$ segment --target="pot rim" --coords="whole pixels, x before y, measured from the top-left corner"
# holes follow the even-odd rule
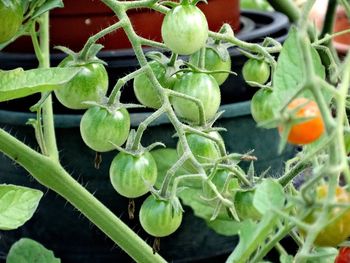
[[[0,110],[0,124],[21,126],[25,126],[28,119],[37,117],[34,113],[24,112],[20,112],[5,110]],[[236,117],[242,117],[250,114],[250,105],[251,101],[238,102],[237,103],[225,104],[219,107],[219,111],[224,111],[224,112],[219,119],[231,118]],[[80,121],[83,114],[54,114],[55,128],[75,128],[80,126]],[[131,126],[134,127],[138,126],[145,119],[153,113],[151,112],[143,112],[139,113],[130,113]],[[157,126],[165,124],[169,124],[170,122],[167,116],[164,114],[148,126],[152,127]]]

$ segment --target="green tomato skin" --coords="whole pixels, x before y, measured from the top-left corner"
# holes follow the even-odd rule
[[[167,47],[171,49],[174,52],[181,55],[189,55],[194,53],[204,46],[208,37],[208,26],[207,21],[205,16],[199,8],[195,6],[191,5],[179,5],[167,13],[162,23],[161,32],[163,40]]]
[[[83,102],[90,101],[98,102],[99,103],[106,94],[108,89],[108,76],[107,72],[105,68],[102,64],[98,63],[91,63],[86,65],[80,66],[81,70],[76,76],[68,82],[65,86],[55,90],[55,94],[58,100],[66,107],[72,109],[86,109],[90,107],[88,104],[84,104]],[[59,64],[59,67],[65,67],[66,65],[72,58],[68,57]]]
[[[151,186],[155,184],[157,177],[157,166],[155,161],[151,154],[147,152],[140,156],[135,156],[121,152],[113,159],[110,168],[110,179],[113,186],[116,191],[121,195],[128,198],[136,198],[141,196],[149,192]]]
[[[12,39],[16,34],[22,23],[23,19],[23,11],[24,13],[23,6],[21,2],[21,1],[16,0],[14,1],[9,1],[9,6],[5,6],[5,4],[4,3],[0,1],[0,43],[3,43],[8,41]]]
[[[251,219],[256,221],[261,219],[261,215],[253,205],[254,191],[245,191],[243,192],[237,192],[235,195],[234,200],[235,208],[237,212],[239,217],[243,220],[247,219]]]
[[[258,123],[270,120],[274,118],[278,109],[279,109],[279,103],[278,98],[274,96],[273,91],[266,89],[259,89],[254,95],[251,101],[251,113],[254,120]]]
[[[173,233],[178,229],[181,224],[182,220],[182,211],[175,211],[175,210],[169,201],[157,200],[152,194],[142,203],[139,214],[139,218],[141,225],[146,232],[151,235],[155,237],[164,237],[169,235]]]
[[[139,102],[144,105],[148,107],[157,109],[161,107],[161,101],[154,86],[146,75],[146,72],[137,76],[134,80],[134,92]],[[157,79],[161,83],[162,87],[172,89],[173,86],[176,80],[175,76],[168,79],[165,78],[166,71],[164,67],[159,62],[153,61],[149,63],[149,64]]]
[[[197,161],[201,163],[208,163],[215,162],[215,160],[221,157],[219,149],[215,142],[209,139],[199,135],[195,134],[186,134],[187,141],[190,149]],[[188,172],[192,173],[196,173],[197,171],[195,167],[189,159],[183,164],[183,168],[187,170]],[[218,132],[212,131],[209,135],[222,141],[222,138]],[[183,153],[183,149],[182,145],[178,141],[177,148],[177,152],[180,157]]]
[[[124,107],[112,113],[106,109],[98,106],[94,106],[86,111],[83,116],[81,120],[80,126],[80,130],[83,141],[92,149],[98,152],[105,152],[110,151],[115,149],[114,144],[120,146],[126,141],[129,133],[130,127],[130,117],[128,112]]]
[[[206,121],[213,119],[219,108],[221,101],[221,96],[220,89],[215,79],[211,76],[207,74],[203,73],[195,73],[191,72],[182,75],[180,79],[174,84],[173,90],[196,98],[202,102]],[[194,124],[199,124],[199,108],[194,102],[187,99],[176,97],[171,97],[171,102],[178,117]]]
[[[246,61],[243,67],[242,71],[244,80],[249,81],[256,82],[260,84],[265,84],[269,78],[270,74],[270,66],[265,62],[261,60],[252,59],[248,59],[250,60]]]
[[[222,60],[218,54],[212,49],[210,48],[206,48],[205,59],[205,68],[209,71],[221,70],[230,71],[231,69],[231,59],[229,53],[226,48],[227,57],[229,58],[226,61]],[[223,84],[229,76],[229,75],[228,71],[227,73],[217,73],[209,74],[214,77],[217,82],[219,86]],[[190,63],[194,64],[198,64],[199,60],[199,56],[200,52],[197,52],[191,56],[190,59]]]

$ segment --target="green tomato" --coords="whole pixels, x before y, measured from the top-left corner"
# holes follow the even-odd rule
[[[208,26],[207,21],[205,16],[199,8],[193,5],[180,5],[167,12],[162,24],[161,31],[162,37],[164,42],[169,49],[175,53],[182,55],[189,55],[194,53],[204,46],[208,37]]]
[[[160,98],[158,97],[157,92],[155,88],[145,73],[144,73],[137,76],[134,80],[134,92],[139,102],[144,105],[148,107],[157,109],[160,108],[161,104]],[[165,67],[158,62],[152,60],[149,64],[157,79],[161,85],[165,88],[173,89],[172,88],[176,80],[176,76],[171,77],[167,79],[165,75],[166,71]]]
[[[156,199],[152,194],[142,203],[139,214],[139,218],[141,225],[146,232],[151,235],[157,237],[162,237],[167,236],[175,232],[179,227],[182,221],[182,211],[180,210],[177,211],[173,208],[172,204],[168,201]]]
[[[274,94],[272,90],[266,89],[259,89],[254,95],[251,101],[251,113],[253,118],[257,123],[266,121],[270,120],[274,118],[278,109],[279,109],[280,103],[278,99]]]
[[[190,72],[182,75],[180,79],[176,82],[173,88],[174,91],[188,95],[198,99],[202,103],[206,121],[210,120],[214,118],[219,108],[221,100],[221,96],[220,89],[215,79],[211,76],[207,74],[203,73],[196,73]],[[171,102],[178,117],[194,124],[199,124],[199,108],[194,102],[184,98],[175,97],[171,97]]]
[[[186,134],[186,138],[190,149],[197,161],[201,163],[213,163],[217,159],[221,157],[220,151],[217,145],[214,141],[204,137],[196,134],[190,133],[191,134]],[[184,163],[183,168],[192,173],[196,173],[197,171],[194,166],[190,160],[189,160]],[[209,135],[222,141],[222,138],[218,132],[214,131],[208,133]],[[180,157],[183,153],[183,148],[180,142],[178,142],[177,147],[177,152]]]
[[[106,109],[102,107],[94,106],[86,111],[83,116],[81,120],[80,126],[80,130],[83,141],[92,149],[98,152],[104,152],[113,150],[115,148],[113,144],[120,146],[125,142],[128,136],[130,128],[130,117],[128,111],[124,108],[111,112]]]
[[[246,81],[256,82],[260,84],[265,84],[269,78],[270,74],[270,68],[269,64],[262,60],[250,59],[246,61],[243,67],[242,71],[245,82]]]
[[[223,60],[212,48],[206,48],[205,59],[205,68],[209,71],[217,71],[221,70],[230,71],[231,69],[231,59],[228,51],[225,48],[226,55],[228,59],[227,60]],[[227,78],[228,78],[229,74],[230,73],[227,72],[223,73],[215,73],[209,74],[214,77],[217,82],[219,86],[224,83]],[[190,59],[190,63],[195,64],[197,65],[199,61],[199,56],[200,52],[197,52],[191,56]]]
[[[4,1],[0,1],[0,43],[2,43],[6,42],[10,40],[15,36],[21,25],[23,20],[23,4],[18,0],[14,0],[12,1],[8,1],[7,5]]]
[[[253,203],[254,193],[253,189],[248,191],[242,191],[236,192],[235,196],[234,197],[234,203],[236,211],[239,217],[243,220],[248,219],[257,220],[261,219],[261,215],[258,211],[254,206]]]
[[[86,109],[90,107],[89,105],[82,103],[88,101],[101,102],[103,97],[106,95],[108,88],[108,75],[106,70],[102,63],[90,63],[89,64],[77,66],[82,70],[74,76],[65,86],[55,90],[55,94],[57,98],[62,104],[68,108],[73,109]],[[69,62],[73,59],[69,56],[62,61],[59,65],[59,67],[66,67]]]
[[[139,156],[135,156],[126,153],[120,152],[113,160],[110,167],[110,179],[112,184],[114,188],[119,194],[128,198],[136,198],[141,196],[149,192],[151,186],[155,184],[157,177],[157,166],[155,161],[151,154],[147,152]]]

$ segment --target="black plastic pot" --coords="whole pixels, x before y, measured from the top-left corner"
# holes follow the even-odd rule
[[[128,256],[70,205],[60,197],[36,183],[26,172],[4,156],[0,156],[0,183],[9,183],[28,186],[42,190],[46,193],[41,202],[38,210],[32,219],[19,229],[14,231],[0,232],[0,254],[6,254],[11,245],[21,237],[30,237],[40,242],[53,251],[65,263],[86,263],[133,262]],[[281,156],[277,155],[278,135],[276,130],[265,130],[257,128],[250,114],[250,102],[248,101],[255,90],[247,87],[240,77],[230,77],[222,87],[224,105],[220,109],[226,111],[217,122],[216,126],[226,127],[227,131],[222,134],[229,152],[246,152],[255,148],[255,154],[259,159],[256,163],[257,173],[272,166],[270,174],[277,176],[282,171],[283,161],[294,155],[294,149],[289,146]],[[126,222],[147,241],[152,244],[152,239],[141,228],[137,220],[129,221],[127,217],[127,200],[119,196],[113,189],[110,183],[108,173],[109,165],[116,152],[104,154],[101,169],[97,170],[92,166],[95,153],[86,147],[80,138],[79,125],[81,114],[57,114],[55,118],[58,144],[62,163],[66,169],[109,208]],[[161,255],[171,262],[212,262],[216,258],[232,251],[237,242],[237,238],[220,236],[206,226],[204,221],[194,216],[190,208],[185,207],[184,221],[177,232],[161,241]],[[271,36],[283,41],[286,36],[288,25],[287,18],[282,15],[275,13],[243,12],[246,21],[253,20],[260,25],[250,31],[253,37],[243,30],[240,38],[254,42],[260,41],[263,36]],[[36,144],[32,128],[24,124],[32,115],[25,112],[18,112],[19,106],[24,100],[18,100],[13,103],[3,104],[0,113],[0,126],[35,148]],[[100,56],[108,62],[110,75],[114,80],[135,68],[137,63],[130,50],[110,52],[102,52]],[[169,147],[175,147],[176,139],[172,137],[174,130],[165,115],[149,126],[143,138],[144,146],[156,141],[162,141]],[[12,54],[0,54],[0,68],[12,68],[25,62],[24,67],[34,67],[35,61],[32,57],[22,55],[14,62]],[[230,50],[233,63],[232,69],[240,75],[241,66],[246,59],[234,49]],[[136,127],[150,113],[131,113],[132,126]],[[53,63],[57,63],[63,55],[53,56]],[[27,109],[30,104],[26,101],[23,108]],[[135,203],[139,208],[142,198]],[[267,27],[271,31],[264,31]]]

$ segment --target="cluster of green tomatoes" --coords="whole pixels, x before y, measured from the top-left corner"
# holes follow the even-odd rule
[[[151,60],[149,65],[163,89],[170,89],[179,94],[194,98],[199,101],[203,106],[205,125],[215,118],[221,102],[220,86],[228,78],[231,67],[231,62],[228,50],[220,42],[208,41],[208,25],[204,14],[194,5],[183,1],[183,3],[173,8],[166,14],[162,26],[162,35],[165,45],[174,53],[184,56],[189,56],[189,64],[196,66],[190,69],[173,73],[174,65],[169,65],[169,60]],[[60,63],[58,67],[80,67],[80,72],[62,88],[55,90],[56,98],[66,107],[72,109],[87,109],[81,120],[80,128],[82,139],[93,150],[100,153],[114,150],[126,143],[130,133],[130,118],[127,108],[118,99],[111,101],[106,98],[108,87],[108,75],[104,65],[94,56],[82,59],[78,54],[71,53]],[[136,150],[127,148],[116,155],[110,166],[110,177],[112,185],[119,194],[128,198],[137,198],[150,192],[157,179],[157,165],[151,154],[141,146]],[[174,208],[173,203],[168,200],[166,196],[150,195],[141,206],[139,215],[141,224],[147,233],[157,237],[167,236],[172,233],[180,226],[182,218],[182,210]],[[21,25],[23,18],[23,7],[20,1],[10,1],[5,3],[0,0],[0,43],[7,42],[15,36]],[[221,154],[217,144],[214,140],[192,133],[187,133],[186,138],[193,154],[200,163],[206,163],[220,158]],[[162,106],[162,102],[153,84],[145,73],[140,73],[134,80],[134,92],[138,101],[143,105],[150,108],[157,109]],[[191,125],[196,126],[202,125],[198,105],[186,98],[177,96],[171,96],[170,101],[175,113],[179,119]],[[249,59],[243,69],[243,76],[248,81],[258,82],[262,84],[268,80],[270,72],[268,64],[263,61]],[[211,179],[221,191],[230,173],[224,170],[219,170]],[[220,134],[216,131],[202,129],[211,137],[222,141]],[[191,173],[197,173],[196,169],[190,161],[186,161],[184,167]],[[203,68],[198,67],[201,58],[200,54],[202,47],[206,47]],[[184,153],[180,142],[177,149],[180,156]]]

